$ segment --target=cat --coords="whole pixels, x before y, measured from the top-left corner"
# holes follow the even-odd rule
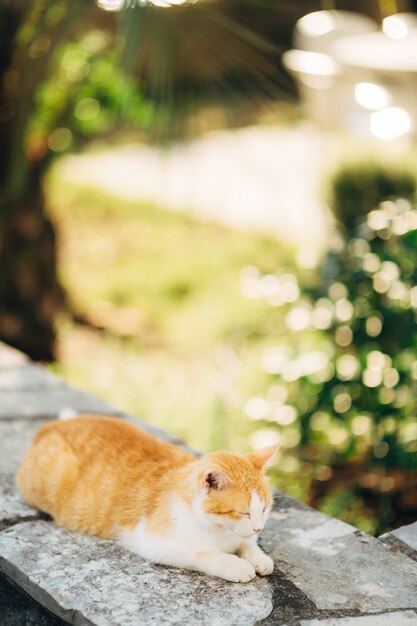
[[[258,535],[263,528],[272,504],[271,490],[264,473],[274,457],[276,445],[246,454],[215,452],[199,458],[175,445],[159,440],[120,418],[86,414],[61,421],[51,422],[40,429],[19,467],[16,478],[18,489],[28,504],[50,514],[58,525],[93,535],[113,539],[150,562],[198,571],[233,582],[249,583],[257,574],[264,576],[273,573],[273,561],[257,545]]]

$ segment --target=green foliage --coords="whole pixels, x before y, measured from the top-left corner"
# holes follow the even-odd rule
[[[325,338],[331,342],[326,350],[327,360],[323,359],[323,370],[302,376],[292,384],[295,399],[306,385],[314,400],[301,419],[301,442],[306,443],[311,441],[324,448],[335,446],[334,456],[356,457],[367,454],[371,465],[382,465],[387,469],[398,467],[408,469],[417,468],[417,427],[416,420],[417,362],[415,355],[417,336],[415,329],[417,305],[417,212],[406,200],[385,201],[379,208],[368,213],[367,221],[362,223],[357,232],[357,236],[344,244],[339,251],[329,254],[322,268],[323,281],[319,290],[312,295],[312,315],[325,332]]]
[[[36,92],[26,139],[29,152],[39,159],[47,153],[49,157],[81,146],[89,139],[95,136],[101,136],[118,131],[125,125],[132,129],[146,129],[152,120],[152,108],[142,95],[139,83],[124,73],[119,65],[119,54],[113,38],[103,31],[92,30],[78,40],[61,46],[45,79],[40,84]]]
[[[407,171],[404,167],[386,166],[370,161],[342,167],[335,175],[331,183],[331,193],[330,204],[336,218],[348,231],[352,230],[363,216],[376,207],[381,200],[392,197],[398,197],[411,199],[415,195],[416,187],[416,176],[411,171]]]
[[[363,510],[363,504],[359,498],[356,490],[352,488],[345,488],[336,490],[322,500],[320,504],[320,510],[331,517],[336,517],[347,523],[360,526],[363,531],[369,534],[378,534],[379,526],[378,519],[377,521],[371,509]]]
[[[335,236],[333,249],[327,253],[320,267],[309,275],[297,275],[281,270],[272,275],[255,274],[250,278],[252,290],[261,294],[268,282],[266,301],[274,308],[267,325],[276,330],[275,345],[265,353],[262,364],[270,379],[263,396],[250,398],[245,409],[260,429],[275,433],[281,444],[281,458],[274,479],[295,495],[309,493],[314,505],[369,530],[380,533],[394,523],[406,523],[410,510],[417,510],[417,486],[411,479],[417,468],[417,330],[417,209],[408,199],[382,200],[400,189],[410,198],[414,194],[415,182],[411,175],[373,167],[344,169],[334,180],[335,213],[344,219],[344,234]]]

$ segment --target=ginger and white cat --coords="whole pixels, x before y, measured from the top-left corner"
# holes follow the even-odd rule
[[[248,582],[257,574],[268,575],[273,571],[273,562],[257,545],[258,534],[263,528],[272,504],[271,491],[264,473],[274,454],[276,446],[247,454],[217,452],[198,458],[176,446],[156,439],[127,422],[117,418],[92,415],[85,415],[62,421],[55,421],[41,428],[24,458],[17,473],[17,487],[27,503],[50,514],[58,524],[66,528],[117,540],[120,544],[152,562],[195,570],[233,582]]]

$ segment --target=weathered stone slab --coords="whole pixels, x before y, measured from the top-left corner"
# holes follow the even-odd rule
[[[5,527],[24,521],[41,518],[39,512],[25,504],[20,497],[14,485],[14,483],[9,477],[5,485],[0,488],[0,530]]]
[[[19,519],[30,519],[38,513],[23,502],[19,495],[15,486],[14,476],[16,471],[25,451],[29,446],[36,432],[45,421],[37,420],[5,420],[0,422],[0,527],[6,523],[13,523]]]
[[[417,569],[414,562],[401,554],[394,553],[378,540],[359,532],[351,526],[315,511],[304,511],[292,508],[273,512],[262,537],[262,545],[273,557],[277,567],[322,610],[358,610],[365,613],[386,611],[392,609],[417,608]]]
[[[26,420],[6,421],[0,421],[0,473],[3,477],[7,473],[14,473],[16,470],[25,450],[26,450],[38,429],[47,421],[45,420]]]
[[[395,529],[389,533],[381,536],[380,540],[385,540],[390,537],[394,537],[400,540],[406,544],[411,548],[417,552],[417,522]]]
[[[63,388],[64,384],[61,380],[46,371],[45,369],[33,364],[28,363],[21,366],[0,370],[0,391],[31,390],[53,389],[58,387]]]
[[[28,357],[21,352],[5,344],[0,342],[0,369],[6,368],[15,367],[22,365],[28,362]]]
[[[56,387],[38,390],[14,390],[4,391],[0,390],[0,419],[37,418],[41,417],[50,418],[56,418],[61,410],[68,407],[81,412],[96,412],[117,415],[121,415],[121,413],[106,403],[80,390],[73,389],[64,385],[61,387]]]
[[[150,564],[111,542],[60,529],[51,523],[39,521],[20,524],[0,533],[0,569],[41,604],[70,623],[78,625],[117,626],[193,625],[204,626],[251,626],[268,615],[272,609],[272,590],[266,579],[259,578],[245,585],[233,584],[211,577]]]
[[[417,626],[417,614],[413,611],[397,611],[386,614],[367,616],[340,618],[333,618],[321,620],[320,619],[308,620],[301,620],[301,626]]]

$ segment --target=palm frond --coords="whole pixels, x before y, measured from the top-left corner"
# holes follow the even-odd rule
[[[250,27],[244,19],[239,19],[239,3],[215,2],[206,1],[194,4],[172,6],[168,9],[148,4],[130,4],[124,11],[121,32],[123,44],[122,64],[141,81],[145,96],[155,104],[154,138],[161,141],[190,133],[190,121],[202,107],[216,107],[222,110],[225,116],[235,121],[237,114],[242,121],[252,117],[261,109],[288,97],[294,93],[293,83],[280,66],[280,55],[289,43],[273,42],[260,31]],[[279,2],[280,11],[290,12],[295,3]],[[264,17],[265,24],[270,21],[271,5],[265,2],[266,7]],[[258,16],[264,9],[251,0]],[[242,0],[243,14],[250,4],[249,0]]]

